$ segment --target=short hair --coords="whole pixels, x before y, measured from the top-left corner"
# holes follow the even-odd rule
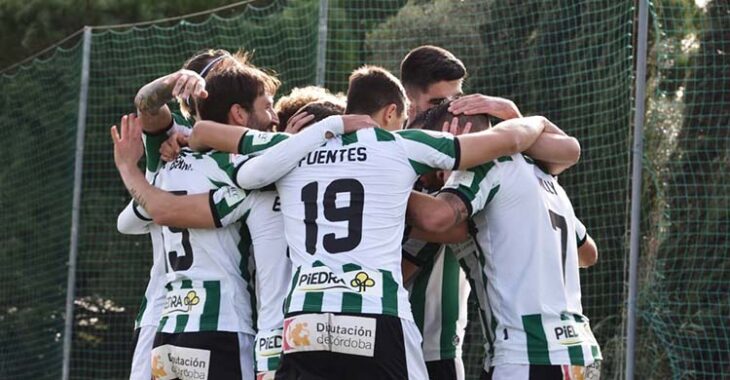
[[[299,112],[301,108],[313,102],[325,101],[342,108],[344,113],[345,103],[344,97],[341,93],[336,95],[331,93],[325,88],[317,86],[309,86],[301,88],[296,87],[287,95],[280,98],[276,103],[274,107],[279,120],[280,129],[284,129],[289,119],[295,114]]]
[[[231,56],[231,53],[223,49],[206,49],[198,52],[192,56],[183,64],[182,69],[185,69],[193,71],[204,77],[208,72],[204,73],[203,70],[210,71],[210,65],[216,65],[216,63],[212,62],[225,56]],[[194,117],[196,114],[196,108],[195,99],[191,97],[188,99],[182,99],[178,98],[181,114],[187,118]]]
[[[437,131],[441,131],[445,122],[451,122],[455,116],[459,119],[459,125],[463,126],[468,122],[472,122],[471,132],[476,132],[488,129],[491,125],[488,115],[484,114],[468,115],[455,115],[448,110],[452,101],[447,101],[435,107],[433,107],[417,115],[415,119],[408,125],[408,129],[420,129]]]
[[[407,102],[405,92],[399,80],[384,68],[376,66],[365,65],[352,73],[349,78],[349,83],[347,95],[347,101],[346,114],[357,114],[372,115],[390,104],[395,104],[398,113],[404,112]]]
[[[295,114],[303,113],[307,113],[314,116],[314,118],[300,129],[300,131],[305,128],[330,116],[339,115],[343,115],[345,111],[345,107],[341,104],[325,100],[323,101],[317,101],[307,104],[299,109]]]
[[[436,46],[428,45],[424,45],[411,50],[403,59],[400,66],[400,75],[403,85],[409,88],[417,88],[423,91],[427,91],[428,87],[436,82],[464,79],[467,75],[467,71],[462,61],[455,57],[452,53],[445,49]]]
[[[253,112],[253,104],[257,97],[269,94],[274,94],[280,85],[279,80],[247,62],[247,55],[239,53],[228,58],[224,58],[212,68],[206,76],[206,89],[209,93],[207,98],[198,100],[198,112],[201,119],[224,123],[228,122],[228,114],[232,105],[239,104],[249,113]]]

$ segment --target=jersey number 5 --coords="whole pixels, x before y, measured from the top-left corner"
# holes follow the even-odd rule
[[[333,254],[350,251],[359,245],[362,239],[364,189],[362,184],[354,179],[339,179],[330,183],[325,190],[323,202],[323,212],[325,219],[331,222],[348,222],[348,236],[338,238],[333,232],[323,235],[323,246],[326,251]],[[302,188],[301,199],[304,204],[305,242],[306,251],[312,255],[316,254],[318,238],[318,226],[316,222],[318,215],[318,181],[308,183]],[[337,208],[336,201],[338,194],[349,194],[349,205]]]
[[[190,240],[190,234],[188,229],[172,227],[165,227],[172,233],[182,233],[181,243],[185,255],[179,256],[176,250],[167,253],[170,267],[173,271],[181,271],[190,269],[193,263],[193,252]],[[178,195],[186,195],[188,191],[172,191],[173,194]]]

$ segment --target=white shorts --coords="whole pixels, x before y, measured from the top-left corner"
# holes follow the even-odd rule
[[[130,380],[147,380],[151,379],[151,352],[156,331],[156,326],[143,326],[135,330],[134,335],[134,348],[130,376]]]

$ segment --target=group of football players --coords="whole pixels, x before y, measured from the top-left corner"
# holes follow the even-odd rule
[[[474,291],[485,352],[482,379],[597,379],[601,354],[581,305],[579,269],[596,263],[597,247],[578,218],[556,176],[579,162],[580,143],[542,116],[523,117],[512,100],[478,94],[462,95],[462,85],[468,73],[462,62],[444,48],[427,45],[412,49],[401,61],[399,79],[384,68],[366,65],[351,72],[346,97],[316,86],[297,88],[273,103],[281,82],[267,70],[254,66],[246,54],[210,49],[192,56],[180,70],[145,84],[135,96],[136,112],[122,117],[119,125],[111,128],[116,166],[132,199],[117,218],[121,234],[150,234],[154,256],[150,277],[135,325],[134,350],[130,379],[465,379],[462,350],[467,319],[467,298]],[[179,102],[180,114],[171,113],[170,102]],[[144,154],[145,172],[137,165]]]

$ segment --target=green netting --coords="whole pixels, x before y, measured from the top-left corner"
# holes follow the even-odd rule
[[[0,379],[34,378],[41,379],[55,379],[60,378],[66,295],[68,249],[70,242],[71,201],[80,78],[80,70],[69,70],[70,67],[80,67],[80,45],[68,50],[58,51],[51,60],[40,61],[11,75],[0,75],[0,138],[3,142],[2,155],[5,161],[0,171],[0,260]]]
[[[650,57],[655,71],[649,83],[646,165],[643,214],[645,238],[642,250],[638,340],[637,371],[656,374],[656,378],[717,379],[730,377],[730,262],[728,255],[730,244],[730,32],[730,4],[726,1],[705,1],[687,2],[662,0],[654,2]]]
[[[612,379],[623,376],[631,130],[636,9],[631,1],[591,0],[463,0],[329,0],[325,69],[326,86],[335,92],[345,90],[350,71],[364,63],[383,65],[397,73],[400,60],[410,48],[427,43],[446,47],[463,60],[469,72],[464,90],[512,98],[526,114],[544,114],[582,142],[583,156],[579,165],[560,178],[577,211],[600,247],[600,263],[582,273],[583,306],[604,353],[603,378]],[[649,89],[646,134],[642,256],[640,270],[638,378],[724,378],[729,370],[728,290],[728,181],[730,109],[730,10],[727,1],[662,0],[653,4],[650,31]],[[242,5],[212,16],[134,27],[97,28],[92,30],[88,103],[71,375],[75,379],[121,379],[128,375],[133,321],[147,279],[151,251],[148,237],[124,237],[115,231],[116,216],[129,199],[113,166],[108,129],[124,113],[133,111],[132,98],[142,84],[177,69],[193,52],[208,47],[255,50],[254,63],[275,70],[284,84],[278,95],[286,94],[291,87],[313,84],[316,79],[320,0],[271,1],[263,9]],[[74,149],[81,65],[81,45],[0,78],[0,132],[9,160],[0,172],[0,208],[3,212],[0,246],[0,378],[59,378],[66,288]],[[472,304],[464,357],[469,378],[476,378],[482,367],[481,336]]]

